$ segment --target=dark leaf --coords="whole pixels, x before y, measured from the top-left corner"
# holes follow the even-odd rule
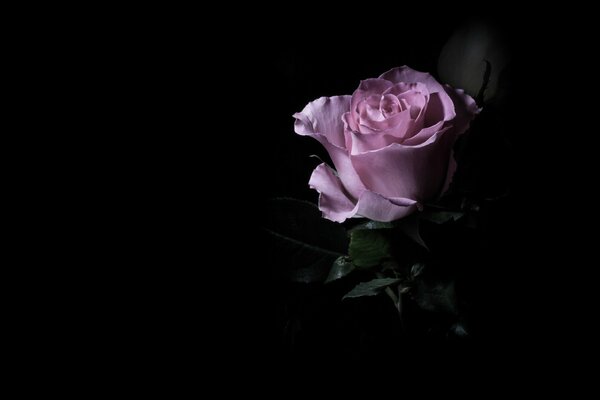
[[[441,224],[445,223],[449,221],[456,221],[465,216],[463,212],[446,211],[436,210],[428,210],[420,214],[420,218],[437,224]]]
[[[360,230],[364,230],[364,229],[368,230],[389,229],[393,228],[393,224],[388,222],[370,221],[367,222],[359,225],[353,228],[352,227],[352,231]]]
[[[341,256],[336,259],[333,264],[330,271],[325,283],[328,283],[341,278],[347,275],[355,269],[355,266],[349,261],[347,257]]]
[[[355,266],[362,268],[374,267],[380,264],[382,260],[390,256],[390,243],[383,233],[377,230],[362,229],[353,231],[351,234],[349,249],[349,256]]]
[[[342,225],[324,219],[316,206],[308,202],[285,198],[270,200],[267,216],[264,222],[264,227],[272,241],[270,256],[274,258],[271,263],[278,266],[278,273],[291,281],[308,283],[325,280],[333,262],[339,257],[347,254],[348,244],[348,239],[346,231]]]
[[[401,280],[390,278],[379,278],[367,282],[363,282],[359,284],[343,297],[343,299],[349,298],[353,298],[367,296],[373,296],[378,294],[382,292],[387,287],[397,283]]]
[[[419,279],[415,288],[414,294],[414,298],[419,306],[423,309],[435,312],[442,312],[454,315],[457,315],[457,304],[455,286],[454,281],[446,282],[425,282]]]
[[[425,266],[425,264],[423,263],[415,263],[411,268],[411,276],[414,280],[414,278],[419,276],[422,273]]]
[[[398,289],[398,293],[401,294],[405,294],[409,292],[412,288],[411,286],[407,286],[399,285]]]
[[[458,337],[464,337],[469,335],[468,331],[466,329],[463,324],[459,323],[455,323],[450,329],[451,333]]]
[[[475,99],[477,104],[481,106],[483,106],[485,97],[484,94],[488,86],[490,79],[492,65],[491,64],[488,60],[482,60],[485,62],[486,66],[483,76],[483,81],[476,98]]]

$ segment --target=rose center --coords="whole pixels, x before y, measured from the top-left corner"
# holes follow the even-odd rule
[[[379,109],[385,118],[388,118],[404,110],[402,104],[396,96],[390,94],[386,94],[381,97]]]

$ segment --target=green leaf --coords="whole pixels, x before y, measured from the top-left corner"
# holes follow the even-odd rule
[[[263,227],[270,241],[267,255],[271,264],[278,267],[276,272],[286,279],[295,282],[311,283],[325,280],[333,262],[339,257],[347,254],[348,248],[348,239],[346,229],[340,224],[324,219],[316,205],[304,201],[286,198],[280,198],[269,201],[266,217],[263,221]]]
[[[450,330],[455,336],[460,337],[464,337],[469,335],[468,331],[462,323],[456,323],[451,326]]]
[[[411,268],[411,270],[410,274],[413,279],[421,275],[424,269],[425,265],[424,263],[415,263]]]
[[[349,256],[355,266],[361,268],[373,267],[379,265],[383,259],[390,257],[390,243],[383,233],[378,230],[361,229],[351,232],[351,235],[349,249]]]
[[[335,260],[332,266],[328,276],[325,283],[328,283],[338,279],[342,278],[347,275],[355,269],[355,266],[349,261],[347,257],[341,256]]]
[[[353,230],[350,231],[363,230],[372,230],[385,229],[389,229],[393,228],[393,224],[388,222],[370,221],[367,222],[359,225],[351,229]]]
[[[420,307],[425,310],[437,312],[444,312],[453,315],[457,315],[457,301],[454,281],[444,282],[426,282],[421,280],[417,282],[414,294],[414,298]]]
[[[437,224],[441,224],[445,223],[449,221],[456,221],[463,217],[465,213],[461,212],[432,210],[428,210],[420,214],[420,218]]]
[[[349,298],[353,298],[367,296],[372,296],[376,295],[380,293],[387,287],[397,283],[401,280],[390,278],[379,278],[367,282],[363,282],[359,284],[343,297],[343,299]]]

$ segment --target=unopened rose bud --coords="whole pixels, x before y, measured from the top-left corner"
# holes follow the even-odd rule
[[[491,64],[491,75],[483,97],[486,101],[492,98],[497,92],[498,80],[501,73],[508,61],[508,51],[501,34],[489,24],[481,22],[471,22],[458,30],[452,35],[442,50],[438,60],[438,72],[441,80],[455,87],[461,88],[474,98],[478,95],[481,88],[486,67],[485,59]]]

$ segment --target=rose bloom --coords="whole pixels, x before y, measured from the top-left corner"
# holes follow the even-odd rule
[[[378,78],[363,80],[352,96],[322,97],[310,103],[299,113],[295,114],[295,132],[301,135],[313,137],[323,145],[329,154],[335,167],[335,171],[324,163],[316,167],[308,184],[320,193],[319,208],[325,217],[339,223],[351,217],[365,217],[373,220],[386,222],[403,218],[418,209],[423,202],[434,200],[446,191],[456,167],[452,151],[456,138],[467,130],[470,122],[479,111],[475,101],[462,90],[438,83],[431,75],[404,66],[388,71]]]

